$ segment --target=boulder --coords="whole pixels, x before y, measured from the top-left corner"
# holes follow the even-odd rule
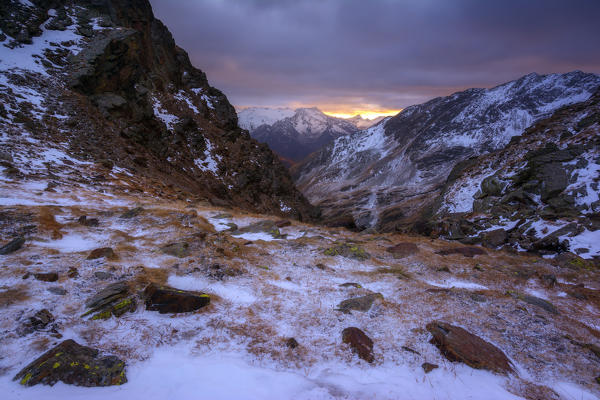
[[[482,180],[481,186],[481,192],[486,195],[491,196],[500,196],[506,184],[499,180],[497,176],[490,176]]]
[[[59,381],[63,383],[89,387],[119,385],[127,382],[125,371],[125,363],[115,356],[99,357],[99,350],[80,345],[69,338],[45,353],[23,369],[14,377],[21,385],[32,386],[39,384],[53,385]]]
[[[323,254],[329,256],[341,256],[358,260],[363,261],[370,258],[370,255],[365,250],[358,246],[354,244],[342,243],[326,249]]]
[[[177,243],[172,243],[162,247],[160,250],[164,253],[175,257],[182,258],[188,257],[190,255],[189,244],[185,242],[175,242]]]
[[[387,252],[391,253],[394,257],[398,259],[408,257],[415,254],[419,252],[419,248],[416,244],[407,242],[403,242],[395,245],[386,249],[386,253]]]
[[[58,279],[58,273],[56,272],[48,272],[44,273],[35,273],[33,274],[35,278],[35,279],[46,282],[56,282]]]
[[[67,294],[67,292],[64,288],[56,286],[55,287],[51,287],[47,289],[49,292],[53,294],[62,296]]]
[[[454,254],[460,254],[466,257],[472,258],[476,255],[483,255],[488,254],[484,250],[478,247],[469,246],[461,247],[440,250],[435,253],[444,256]]]
[[[91,227],[95,227],[99,226],[99,220],[96,218],[88,218],[85,215],[78,218],[78,223],[85,226]]]
[[[0,248],[0,255],[6,255],[15,252],[21,248],[25,242],[25,239],[22,237],[17,237],[5,245],[1,247]]]
[[[145,210],[141,207],[138,207],[134,208],[125,212],[126,213],[121,214],[119,218],[126,219],[130,219],[135,217],[142,213]]]
[[[535,296],[517,292],[509,291],[509,295],[527,303],[543,309],[548,312],[552,314],[558,314],[558,312],[554,305],[549,302],[549,301],[539,298]]]
[[[383,299],[383,295],[379,293],[374,293],[355,298],[348,299],[341,302],[338,306],[338,310],[343,312],[348,313],[353,310],[363,312],[365,312],[369,310],[376,299]]]
[[[207,294],[181,290],[164,286],[160,286],[152,283],[145,288],[144,294],[146,301],[146,309],[152,311],[159,311],[159,313],[174,313],[189,312],[197,310],[206,306],[210,303],[210,296]]]
[[[426,374],[439,367],[438,365],[426,362],[421,365],[421,366]]]
[[[507,232],[504,229],[501,228],[489,231],[488,231],[481,234],[481,238],[482,244],[486,247],[495,248],[500,246],[506,242],[508,238]]]
[[[117,259],[117,257],[112,248],[108,247],[94,249],[87,257],[88,260],[92,260],[102,258],[107,258],[105,259],[113,260]]]
[[[91,297],[86,301],[85,305],[88,310],[82,316],[82,318],[93,313],[92,320],[103,319],[108,319],[112,315],[119,317],[128,311],[133,313],[137,308],[137,303],[133,297],[128,297],[129,293],[129,288],[126,282],[117,282],[107,286]]]
[[[359,356],[362,359],[370,363],[374,362],[373,347],[373,342],[363,331],[358,328],[354,327],[345,328],[342,332],[342,342],[349,345],[353,352]]]
[[[502,351],[495,346],[462,328],[439,321],[435,321],[427,324],[426,328],[433,336],[431,343],[438,347],[443,355],[449,360],[455,362],[462,362],[473,368],[480,369],[484,369],[504,374],[513,372],[513,368],[510,361]]]

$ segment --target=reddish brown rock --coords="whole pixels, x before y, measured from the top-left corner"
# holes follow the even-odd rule
[[[56,282],[58,279],[58,273],[56,272],[49,272],[45,273],[34,273],[35,280],[36,279],[41,281],[50,282]]]
[[[278,220],[280,221],[276,221],[275,224],[278,228],[281,228],[286,227],[291,225],[291,222],[288,220]]]
[[[439,321],[435,321],[428,324],[426,328],[433,336],[431,343],[437,346],[445,357],[451,361],[459,361],[468,365],[473,368],[489,370],[495,372],[506,374],[513,371],[510,361],[502,351],[490,343],[469,332],[462,328],[454,326],[444,322]]]
[[[117,257],[112,248],[108,247],[103,247],[105,248],[99,248],[92,251],[86,259],[91,260],[100,258],[104,258],[112,260],[116,259]]]
[[[152,311],[159,311],[159,313],[177,313],[194,311],[206,306],[210,303],[210,296],[206,294],[191,292],[154,284],[151,284],[146,287],[144,294],[146,299],[146,309]]]
[[[424,371],[426,374],[439,367],[438,365],[426,362],[422,364],[422,367]]]
[[[386,251],[392,254],[396,258],[404,258],[416,254],[419,250],[418,246],[413,243],[403,242],[395,245],[386,249]]]
[[[350,327],[342,330],[342,342],[347,344],[351,347],[352,351],[358,355],[362,359],[370,363],[374,362],[373,347],[373,342],[363,331],[358,328],[354,327]]]
[[[478,247],[468,246],[463,247],[453,248],[441,250],[435,253],[437,254],[445,256],[445,255],[458,254],[471,258],[476,255],[483,255],[488,254],[484,250]]]

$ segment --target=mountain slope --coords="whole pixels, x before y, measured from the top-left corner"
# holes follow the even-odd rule
[[[323,212],[330,223],[365,228],[374,227],[385,230],[410,230],[422,211],[439,193],[453,167],[463,160],[501,148],[535,122],[550,115],[554,111],[564,105],[587,100],[600,84],[600,76],[577,71],[565,74],[542,75],[532,74],[491,89],[471,89],[407,108],[399,114],[363,132],[340,138],[313,155],[293,170],[293,175],[299,187],[310,200],[323,208]]]
[[[0,96],[4,105],[0,108],[1,140],[7,168],[14,172],[10,177],[23,179],[32,174],[49,173],[44,166],[71,157],[87,162],[103,161],[110,172],[112,165],[155,180],[157,185],[178,187],[180,197],[242,207],[254,211],[278,213],[300,218],[308,218],[314,210],[295,188],[286,170],[269,149],[253,140],[238,126],[235,110],[221,92],[209,85],[204,73],[192,66],[186,53],[175,44],[167,28],[153,16],[150,4],[145,0],[111,1],[23,1],[2,2],[0,24]],[[61,155],[53,159],[43,156],[49,152]]]
[[[338,137],[353,133],[359,130],[353,122],[343,119],[328,116],[316,108],[300,108],[293,111],[289,109],[271,109],[249,108],[241,111],[238,115],[241,127],[249,130],[252,137],[261,142],[268,144],[270,148],[283,158],[297,163],[311,153]]]

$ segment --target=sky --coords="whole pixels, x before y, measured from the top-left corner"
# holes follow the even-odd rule
[[[352,114],[373,111],[390,112],[471,87],[492,87],[532,72],[544,74],[577,70],[600,73],[600,0],[272,0],[150,0],[156,16],[170,29],[178,45],[188,51],[193,64],[205,72],[211,84],[224,92],[237,108],[252,106],[284,107],[315,106],[332,113]]]

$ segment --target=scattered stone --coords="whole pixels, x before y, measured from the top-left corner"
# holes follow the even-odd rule
[[[15,252],[21,248],[25,242],[25,239],[22,237],[17,237],[5,245],[1,247],[0,248],[0,255],[6,255]]]
[[[113,260],[117,259],[117,257],[112,248],[108,247],[103,247],[105,248],[99,248],[94,250],[88,255],[87,259],[90,260],[102,258],[107,258],[105,259]]]
[[[49,292],[53,294],[62,296],[67,294],[67,292],[64,288],[60,287],[51,287],[47,289]]]
[[[94,273],[94,275],[97,279],[104,280],[108,280],[113,278],[113,275],[107,272],[102,271],[98,271]]]
[[[278,228],[285,228],[283,227],[291,226],[291,222],[288,220],[278,220],[280,221],[276,221],[275,224]]]
[[[289,338],[286,342],[286,346],[291,349],[294,349],[298,347],[299,345],[295,338]]]
[[[354,353],[358,355],[362,359],[370,363],[374,362],[373,347],[373,342],[363,331],[358,328],[354,327],[345,328],[342,332],[342,342],[349,345]]]
[[[397,259],[408,257],[415,254],[419,252],[419,248],[416,244],[407,242],[402,242],[404,243],[399,243],[394,246],[386,248],[386,251],[392,254]]]
[[[152,311],[159,311],[159,313],[177,313],[194,311],[206,306],[210,303],[210,296],[207,294],[181,290],[164,286],[160,286],[152,283],[146,287],[144,293],[146,300],[146,309]]]
[[[341,256],[358,260],[363,261],[369,259],[370,255],[366,251],[360,247],[354,244],[342,243],[330,248],[326,249],[323,254],[329,256]]]
[[[448,249],[441,250],[435,253],[444,256],[454,254],[460,254],[466,257],[472,258],[476,255],[483,255],[487,254],[483,249],[476,247],[468,246],[460,247]]]
[[[417,351],[407,346],[402,346],[401,348],[406,351],[417,355],[421,355],[420,352]]]
[[[426,374],[439,367],[438,365],[426,362],[424,362],[421,366]]]
[[[87,300],[85,304],[86,308],[90,309],[95,310],[106,305],[126,296],[128,292],[129,288],[126,282],[118,282],[109,285]]]
[[[121,215],[120,216],[119,218],[126,219],[130,219],[135,217],[142,213],[145,210],[141,207],[137,207],[127,211]]]
[[[553,304],[546,300],[534,296],[513,291],[509,291],[507,293],[513,297],[523,301],[527,303],[541,308],[552,314],[558,314],[558,311]]]
[[[486,369],[495,372],[506,374],[513,371],[510,361],[502,351],[490,343],[469,332],[462,328],[454,326],[444,322],[439,321],[435,321],[427,324],[426,328],[433,336],[431,343],[437,346],[444,356],[449,360],[462,362],[473,368],[480,369]]]
[[[448,266],[444,266],[439,268],[438,267],[437,272],[442,272],[451,273],[451,272]]]
[[[208,266],[206,273],[207,277],[217,280],[222,280],[228,277],[232,277],[242,275],[244,271],[236,268],[228,267],[228,266],[215,263]]]
[[[91,227],[95,227],[99,226],[99,220],[96,218],[88,218],[85,215],[78,218],[78,223],[85,226]]]
[[[359,284],[354,282],[347,282],[339,285],[341,287],[352,287],[357,288],[359,289],[363,287]]]
[[[54,316],[46,309],[43,309],[36,312],[33,316],[29,317],[28,321],[24,324],[23,328],[20,333],[27,334],[37,331],[43,330],[51,323],[55,320]]]
[[[53,385],[59,381],[63,383],[89,387],[119,385],[128,382],[125,373],[125,363],[115,356],[99,357],[99,350],[80,345],[69,338],[45,353],[23,369],[13,378],[25,386],[32,386],[39,384]]]
[[[75,278],[79,276],[79,274],[77,268],[71,266],[67,272],[67,276],[70,278]]]
[[[383,299],[383,295],[379,293],[374,293],[355,298],[348,299],[341,302],[338,306],[337,310],[345,313],[349,313],[353,310],[358,311],[365,312],[369,310],[376,299]]]
[[[327,268],[327,266],[322,263],[318,263],[314,266],[317,268],[322,270],[326,270]]]
[[[190,255],[189,244],[185,242],[175,242],[177,243],[172,243],[162,247],[160,250],[164,253],[175,257],[182,258],[188,257]]]
[[[47,272],[45,273],[35,273],[33,274],[35,278],[36,279],[40,281],[49,282],[56,282],[58,279],[58,273],[56,272]]]

